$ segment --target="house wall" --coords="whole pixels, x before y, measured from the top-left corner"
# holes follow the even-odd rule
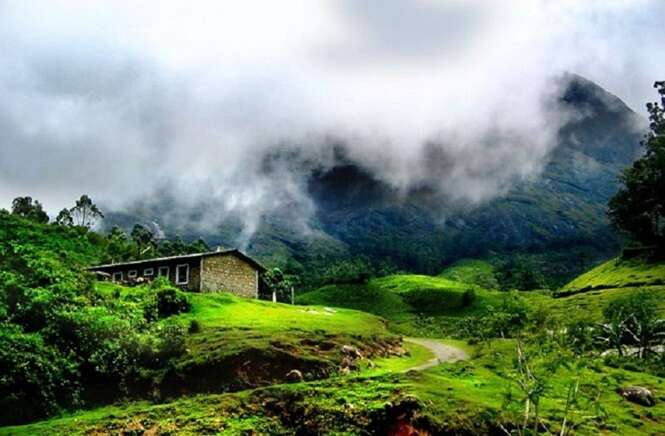
[[[137,278],[142,277],[149,280],[152,280],[158,277],[159,267],[168,266],[169,270],[168,278],[170,282],[184,290],[193,291],[198,291],[200,286],[200,258],[193,259],[184,259],[168,261],[154,262],[147,261],[137,265],[125,265],[113,266],[97,269],[99,270],[111,274],[111,279],[114,272],[122,272],[124,282],[129,279],[128,275],[129,271],[137,270]],[[190,268],[189,277],[189,283],[181,285],[176,285],[176,266],[182,264],[188,264]],[[148,268],[153,268],[154,275],[150,276],[144,276],[144,270]]]
[[[230,254],[214,256],[207,256],[202,259],[201,284],[201,290],[205,292],[214,292],[227,291],[240,296],[252,298],[257,298],[258,280],[257,270],[251,265],[240,258]]]

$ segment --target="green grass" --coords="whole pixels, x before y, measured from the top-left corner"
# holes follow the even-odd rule
[[[665,262],[655,263],[649,263],[636,259],[628,260],[614,259],[604,263],[589,271],[581,275],[567,284],[561,289],[581,289],[635,287],[665,285]]]
[[[427,362],[435,357],[434,353],[427,348],[417,344],[404,341],[403,346],[408,353],[405,357],[384,357],[373,360],[374,367],[370,367],[366,366],[356,377],[361,376],[359,377],[375,376],[393,373],[399,373]]]
[[[482,314],[487,308],[499,306],[506,294],[498,291],[484,289],[478,285],[465,283],[439,276],[410,275],[394,275],[370,280],[367,284],[339,285],[329,285],[296,297],[299,304],[312,304],[351,308],[366,311],[388,319],[390,330],[400,334],[414,336],[439,337],[448,335],[456,322],[461,317]],[[473,300],[465,304],[464,294],[471,291],[475,294]]]
[[[476,259],[463,259],[452,264],[439,274],[439,277],[446,278],[454,281],[463,283],[474,284],[486,289],[499,289],[499,284],[495,275],[494,265],[484,260]]]
[[[473,277],[473,270],[488,271],[489,266],[485,262],[468,260],[447,270],[439,276],[409,275],[396,275],[373,279],[364,285],[330,285],[302,295],[297,300],[303,304],[321,304],[353,308],[370,312],[390,320],[389,328],[396,333],[415,336],[440,337],[454,334],[459,317],[482,315],[487,308],[500,306],[506,293],[459,281],[453,278]],[[643,288],[665,295],[665,285],[658,285],[665,277],[665,263],[646,263],[635,260],[621,261],[611,260],[574,279],[566,288],[585,287],[585,292],[559,293],[557,297],[549,291],[527,291],[518,293],[532,310],[545,310],[561,320],[569,319],[572,315],[585,317],[592,320],[600,320],[603,308],[612,300]],[[467,289],[473,289],[476,297],[473,303],[467,306],[462,305],[462,296]],[[665,314],[665,297],[660,308]]]
[[[461,341],[444,340],[463,349],[473,357],[470,361],[439,365],[422,372],[404,372],[432,358],[430,350],[411,343],[403,344],[409,354],[403,357],[372,358],[373,365],[363,363],[359,372],[306,383],[284,384],[233,393],[197,395],[176,399],[164,404],[141,402],[92,410],[26,426],[0,429],[0,434],[77,434],[155,431],[194,434],[208,433],[235,434],[250,431],[267,434],[291,434],[297,429],[318,433],[349,434],[378,432],[382,417],[390,416],[392,408],[406,401],[418,403],[420,418],[437,431],[484,433],[496,430],[497,423],[514,423],[515,416],[505,404],[506,395],[516,387],[510,383],[516,347],[512,340],[499,340],[473,347]],[[298,301],[308,306],[295,306],[248,300],[225,294],[191,294],[193,310],[176,318],[185,325],[196,319],[202,329],[188,338],[188,355],[174,363],[176,368],[196,370],[201,363],[219,360],[251,350],[286,353],[304,360],[335,362],[340,360],[339,347],[347,343],[361,347],[368,343],[378,343],[392,335],[381,318],[354,309],[364,309],[387,318],[390,331],[418,335],[423,331],[431,336],[442,335],[441,326],[462,316],[480,315],[487,307],[498,305],[505,294],[460,281],[461,273],[436,277],[417,275],[397,275],[372,280],[365,285],[330,285],[299,296]],[[600,387],[599,407],[571,414],[577,434],[616,434],[629,435],[665,433],[665,380],[649,374],[608,367],[600,359],[588,358],[581,375],[583,392],[589,393]],[[548,292],[524,292],[520,294],[533,309],[543,308],[562,320],[577,316],[600,320],[602,308],[612,299],[637,291],[637,287],[624,286],[584,292],[556,299]],[[547,380],[549,387],[541,405],[543,418],[555,432],[560,422],[568,386],[574,375],[569,368],[563,367]],[[608,277],[628,277],[641,270],[642,277],[657,276],[660,266],[650,273],[647,267],[636,264],[622,265],[586,273],[585,283],[629,283],[608,281]],[[657,399],[656,407],[646,408],[627,402],[616,393],[616,388],[631,385],[645,386],[653,391]],[[474,290],[476,298],[470,305],[462,306],[462,296],[469,288]],[[106,294],[113,295],[116,291],[113,285],[99,284]],[[321,344],[333,345],[331,354],[321,353]],[[121,298],[131,298],[132,289],[120,289]],[[665,286],[649,286],[652,291],[665,293]],[[584,418],[597,414],[596,420]]]
[[[440,365],[422,372],[401,373],[403,361],[393,359],[389,362],[376,361],[377,368],[349,377],[334,378],[310,383],[286,384],[229,394],[199,395],[159,405],[142,402],[93,410],[26,426],[0,429],[2,435],[119,433],[127,430],[160,432],[237,434],[251,429],[261,434],[292,434],[298,429],[316,433],[353,434],[378,431],[382,418],[391,415],[390,409],[405,402],[418,403],[418,416],[435,430],[462,433],[483,434],[495,429],[498,422],[513,423],[519,413],[518,409],[506,407],[505,399],[508,392],[517,392],[509,381],[515,354],[513,340],[497,340],[476,350],[472,361]],[[581,374],[581,388],[585,395],[595,396],[596,388],[601,387],[597,408],[582,401],[580,410],[570,414],[569,418],[576,427],[575,434],[619,434],[623,435],[662,434],[665,430],[665,385],[661,378],[641,373],[606,367],[600,361],[590,360]],[[561,421],[568,386],[574,376],[570,369],[563,367],[547,380],[548,387],[541,405],[541,416],[552,430],[556,431]],[[646,386],[658,397],[656,406],[647,408],[627,402],[615,392],[617,387],[630,385]],[[420,352],[412,350],[412,357]]]

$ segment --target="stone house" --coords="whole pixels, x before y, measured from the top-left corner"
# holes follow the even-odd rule
[[[175,285],[184,290],[204,292],[214,292],[227,291],[240,296],[252,298],[259,298],[259,276],[265,269],[260,263],[236,249],[149,259],[93,266],[88,269],[115,282],[138,282],[153,279],[160,276],[165,276]]]

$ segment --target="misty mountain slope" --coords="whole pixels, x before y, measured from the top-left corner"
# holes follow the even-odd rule
[[[560,129],[556,146],[551,152],[541,174],[534,179],[517,183],[504,195],[476,208],[452,207],[426,185],[401,194],[347,155],[342,147],[334,150],[335,162],[327,166],[315,166],[290,154],[286,159],[291,167],[302,168],[305,191],[315,208],[306,230],[295,224],[299,215],[296,206],[284,208],[283,212],[263,216],[252,234],[242,234],[242,217],[226,217],[218,227],[208,226],[204,231],[197,225],[210,206],[198,204],[172,223],[164,220],[171,205],[167,197],[157,197],[150,203],[119,213],[110,214],[106,224],[119,223],[127,227],[135,221],[158,222],[167,235],[179,234],[189,238],[202,236],[212,245],[241,246],[268,263],[285,266],[296,272],[321,270],[337,260],[353,257],[361,257],[390,263],[396,268],[415,272],[438,273],[444,266],[460,258],[497,256],[502,257],[519,251],[541,256],[554,253],[565,260],[552,274],[557,276],[557,283],[578,273],[592,262],[612,255],[617,248],[617,238],[609,226],[605,211],[606,202],[616,190],[618,173],[639,155],[642,120],[619,99],[588,80],[575,75],[568,75],[558,104],[573,117]],[[578,257],[584,261],[571,260]]]
[[[512,188],[508,194],[474,210],[449,213],[419,192],[405,201],[390,203],[391,190],[377,188],[377,182],[361,169],[346,166],[342,172],[338,167],[310,180],[310,191],[319,206],[318,220],[324,231],[353,248],[354,253],[362,253],[375,257],[388,257],[403,268],[434,273],[441,268],[442,264],[464,257],[483,257],[495,252],[503,253],[521,250],[531,252],[568,251],[580,248],[588,260],[610,255],[618,248],[616,236],[609,226],[605,211],[606,202],[616,190],[618,173],[639,155],[642,120],[621,101],[598,86],[578,76],[570,76],[570,82],[561,98],[561,104],[577,115],[560,130],[558,143],[542,173],[536,180],[521,183]],[[571,271],[559,271],[565,275],[575,275],[584,265],[571,265]],[[366,199],[366,191],[379,194]],[[369,189],[362,190],[363,182]]]

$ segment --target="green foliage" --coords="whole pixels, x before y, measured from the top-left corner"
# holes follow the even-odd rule
[[[646,136],[642,143],[645,149],[645,154],[624,171],[620,179],[623,186],[609,202],[609,216],[616,227],[626,232],[637,241],[645,245],[657,245],[661,247],[665,247],[665,187],[665,82],[656,82],[654,85],[661,97],[661,105],[657,102],[647,104],[650,122],[650,131]]]
[[[643,291],[639,291],[611,301],[603,311],[604,320],[601,337],[606,344],[617,349],[620,356],[624,354],[623,349],[624,345],[631,345],[638,348],[637,357],[642,358],[653,352],[651,347],[665,343],[665,320],[659,319],[658,306],[658,298],[655,294]]]
[[[594,322],[589,321],[587,317],[579,317],[570,321],[567,325],[565,338],[566,346],[576,355],[584,355],[592,351],[596,348],[596,336],[597,326]]]
[[[524,290],[544,289],[550,287],[539,266],[532,257],[521,255],[517,255],[511,257],[506,260],[499,262],[496,271],[497,277],[502,289],[507,290],[513,289]]]
[[[462,307],[469,307],[473,304],[476,299],[476,294],[475,289],[471,288],[466,290],[462,296],[462,298],[461,303]]]
[[[76,404],[78,399],[78,387],[75,381],[76,365],[71,362],[64,353],[55,347],[46,344],[40,335],[23,333],[18,326],[3,323],[0,327],[0,395],[0,423],[21,422],[55,413],[63,406],[71,406]]]
[[[370,278],[384,276],[396,273],[396,267],[387,261],[373,261],[369,257],[360,257],[352,257],[330,262],[325,267],[319,274],[318,278],[314,279],[314,282],[320,284],[360,284],[367,283]]]
[[[446,268],[439,276],[459,282],[477,285],[486,289],[498,289],[499,285],[494,266],[490,263],[486,261],[477,259],[463,259]]]
[[[73,226],[74,222],[73,217],[69,209],[63,208],[58,214],[55,221],[57,225],[66,226]]]
[[[201,330],[201,325],[199,321],[195,319],[191,320],[190,321],[188,329],[188,333],[192,334],[199,333]]]
[[[50,220],[43,208],[42,204],[39,201],[35,200],[28,196],[24,197],[17,197],[12,202],[12,214],[18,216],[40,223],[46,223]]]
[[[171,288],[166,288],[158,291],[155,295],[155,306],[159,317],[162,318],[182,313],[187,312],[191,309],[191,304],[187,296],[184,292]]]
[[[479,315],[467,317],[460,322],[458,336],[467,338],[472,343],[482,342],[494,338],[503,338],[514,337],[520,333],[526,326],[529,319],[529,312],[525,301],[517,293],[514,292],[503,295],[500,304],[493,306],[489,306]]]
[[[140,258],[147,252],[155,248],[157,244],[154,233],[148,229],[146,226],[136,223],[132,229],[130,234],[131,238],[137,247],[137,251],[136,255]]]
[[[89,196],[84,194],[76,201],[75,206],[69,210],[69,219],[76,225],[87,228],[91,228],[100,220],[104,218],[104,216],[100,209],[97,207]]]
[[[285,275],[279,268],[273,268],[264,272],[261,276],[262,288],[262,298],[271,298],[272,293],[275,293],[278,301],[290,302],[291,298],[291,289],[297,279],[297,278]]]
[[[625,260],[618,258],[603,263],[579,276],[561,288],[564,290],[579,291],[587,291],[595,289],[599,289],[652,286],[665,284],[665,263],[661,262],[648,262],[638,259]]]
[[[131,299],[114,298],[98,290],[83,267],[103,256],[106,240],[82,227],[54,226],[0,211],[0,358],[0,405],[0,423],[18,422],[45,416],[80,405],[89,387],[95,385],[106,385],[112,397],[123,393],[127,386],[145,376],[144,370],[161,368],[171,359],[184,351],[185,329],[178,325],[148,320],[143,315],[149,306],[161,317],[189,310],[187,299],[181,292],[170,289],[154,291],[137,289]],[[2,413],[8,410],[20,410],[20,413]]]

